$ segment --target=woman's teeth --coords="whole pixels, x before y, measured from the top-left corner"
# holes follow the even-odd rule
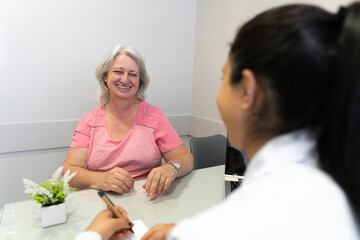
[[[126,87],[124,86],[117,85],[115,86],[121,89],[128,89],[132,87],[130,86]]]

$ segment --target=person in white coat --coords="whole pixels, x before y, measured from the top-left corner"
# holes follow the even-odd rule
[[[217,96],[217,104],[223,120],[228,130],[228,136],[232,145],[244,151],[250,160],[242,185],[223,202],[207,211],[183,220],[176,224],[158,224],[153,227],[143,236],[142,240],[225,239],[360,239],[359,229],[360,207],[360,18],[360,2],[354,2],[345,8],[341,8],[334,14],[317,7],[309,5],[290,5],[274,8],[257,15],[240,29],[230,49],[229,56],[223,68],[223,81]],[[109,229],[110,233],[120,233],[115,229]]]

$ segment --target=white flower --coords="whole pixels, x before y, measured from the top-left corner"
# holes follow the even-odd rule
[[[75,172],[71,174],[70,175],[70,170],[67,170],[63,177],[62,178],[63,183],[64,181],[64,185],[67,184],[68,184],[68,183],[76,174],[76,172]]]
[[[63,168],[62,166],[60,167],[52,174],[52,178],[49,180],[53,183],[55,183],[59,178],[60,180],[61,174]]]
[[[25,193],[28,194],[32,194],[32,196],[33,196],[38,193],[40,193],[40,189],[39,185],[32,181],[28,179],[24,178],[23,181],[25,188]]]
[[[38,184],[37,184],[34,182],[28,179],[24,178],[23,181],[24,185],[26,190],[29,189],[39,188]]]
[[[68,193],[70,188],[68,184],[66,183],[64,183],[64,186],[63,191],[66,193]]]
[[[41,192],[40,188],[35,188],[37,189],[33,188],[35,189],[26,189],[25,192],[27,194],[32,194],[32,196],[36,195],[37,194],[41,194]]]
[[[76,172],[75,172],[71,174],[70,175],[70,170],[67,170],[62,179],[62,180],[64,183],[64,192],[67,193],[68,193],[70,188],[68,183],[76,174]]]
[[[50,199],[51,202],[54,203],[55,199],[53,199],[52,193],[46,189],[42,187],[40,187],[40,194],[46,195],[45,196],[49,199]]]

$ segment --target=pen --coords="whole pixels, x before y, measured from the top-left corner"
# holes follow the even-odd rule
[[[120,213],[115,207],[115,206],[109,198],[103,191],[99,190],[98,193],[99,195],[106,204],[117,218],[123,218],[123,217]],[[130,230],[134,235],[134,232],[131,227]],[[131,226],[130,222],[129,225],[130,226]]]

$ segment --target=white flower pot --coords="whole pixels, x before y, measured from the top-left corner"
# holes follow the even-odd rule
[[[42,218],[42,227],[46,227],[63,223],[65,223],[67,220],[66,210],[65,203],[61,203],[63,204],[49,206],[47,207],[43,207],[41,208]]]

